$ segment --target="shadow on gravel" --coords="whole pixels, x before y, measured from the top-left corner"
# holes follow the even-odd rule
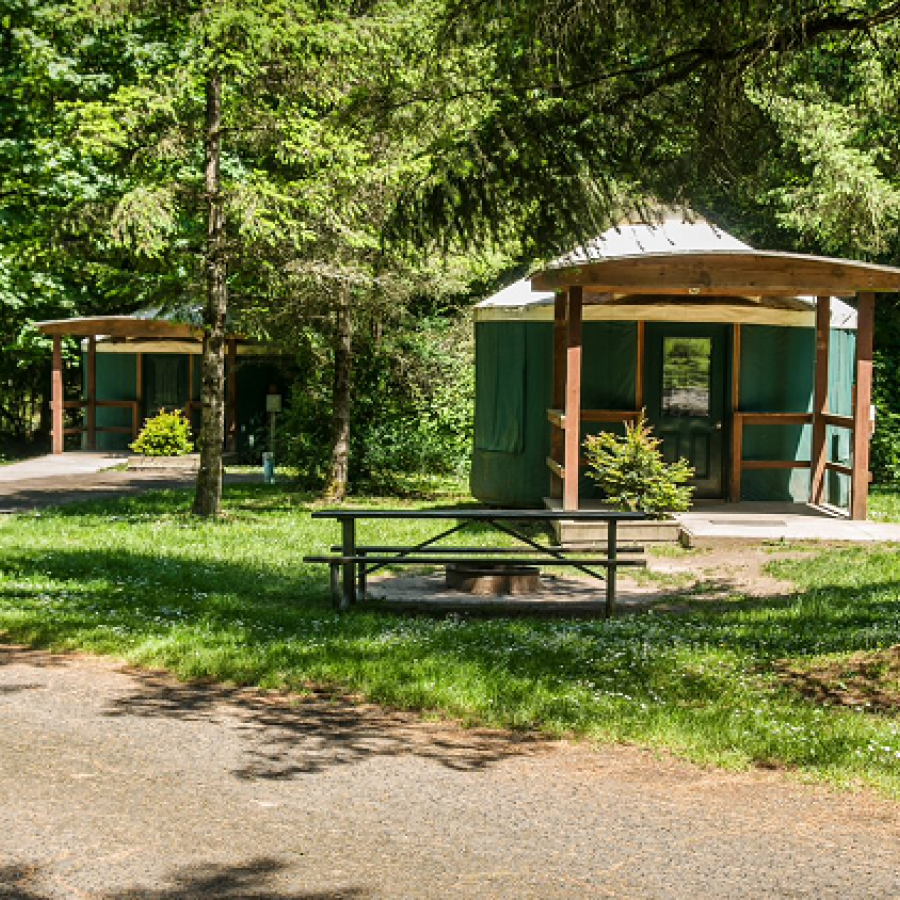
[[[40,668],[63,667],[71,660],[65,656],[23,646],[7,644],[0,646],[0,667],[19,663],[26,664],[31,667]]]
[[[442,726],[422,721],[420,715],[381,708],[326,694],[292,698],[245,689],[202,683],[179,683],[166,676],[132,670],[137,689],[128,696],[112,701],[108,716],[166,717],[186,722],[207,722],[221,728],[225,718],[242,738],[244,759],[232,774],[243,780],[283,780],[322,772],[332,768],[360,763],[370,758],[412,756],[434,761],[456,771],[482,771],[508,758],[538,752],[548,746],[547,738],[481,729],[463,730],[454,725]]]
[[[123,896],[133,900],[364,900],[372,895],[369,891],[356,887],[328,889],[324,891],[287,891],[267,885],[272,878],[287,869],[286,864],[270,859],[259,859],[240,866],[214,866],[194,867],[177,872],[168,879],[170,886],[159,888],[134,888],[103,895],[90,893],[100,900],[120,900]],[[39,866],[0,866],[0,900],[49,900],[52,895],[35,886],[40,874]],[[73,890],[73,896],[82,894]]]
[[[149,491],[184,490],[191,487],[191,481],[185,478],[159,477],[134,477],[122,472],[95,475],[73,476],[0,484],[0,513],[20,513],[87,502],[110,501]]]

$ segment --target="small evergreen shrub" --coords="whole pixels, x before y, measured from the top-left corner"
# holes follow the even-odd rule
[[[608,432],[586,438],[584,445],[588,468],[588,476],[597,482],[614,508],[629,511],[641,511],[654,518],[661,519],[671,513],[685,511],[690,507],[692,488],[685,484],[695,472],[684,458],[672,464],[665,463],[660,450],[661,440],[653,436],[645,418],[642,414],[637,423],[626,423],[625,435],[621,436]]]
[[[193,448],[190,431],[190,424],[179,411],[166,412],[163,408],[157,416],[146,420],[142,429],[137,438],[130,446],[133,452],[140,455],[152,457],[164,457],[179,456],[192,452]]]

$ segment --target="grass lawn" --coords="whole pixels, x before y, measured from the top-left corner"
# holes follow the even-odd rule
[[[900,718],[889,704],[826,705],[804,679],[804,673],[840,670],[843,661],[883,652],[900,641],[900,554],[892,550],[854,549],[803,554],[803,559],[772,562],[773,572],[797,585],[796,595],[775,598],[692,604],[686,614],[650,613],[607,622],[405,617],[369,611],[339,616],[328,605],[326,571],[299,562],[304,553],[322,552],[337,539],[337,525],[309,520],[310,500],[281,486],[251,485],[228,488],[223,522],[198,522],[188,514],[189,492],[168,492],[0,519],[0,633],[8,640],[115,655],[140,664],[165,667],[185,678],[198,677],[300,691],[315,684],[358,693],[372,700],[454,716],[466,721],[666,748],[692,760],[738,768],[753,764],[788,767],[806,777],[846,784],[865,782],[900,797]],[[422,522],[385,522],[361,527],[377,528],[378,541],[408,541],[430,527]],[[875,499],[887,509],[893,498]]]

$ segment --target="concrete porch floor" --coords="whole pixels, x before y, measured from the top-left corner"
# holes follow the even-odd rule
[[[801,503],[744,501],[739,503],[699,500],[689,512],[675,515],[679,527],[679,540],[684,546],[692,547],[716,544],[720,542],[748,542],[771,541],[800,542],[810,541],[827,542],[900,542],[900,523],[887,523],[868,521],[851,521],[842,510]],[[595,529],[591,536],[581,533],[575,542],[601,542],[605,540],[605,525],[579,525],[582,532],[589,527]],[[581,509],[600,509],[605,507],[601,500],[581,500]],[[547,499],[545,503],[550,508],[559,508],[560,501]],[[626,530],[620,524],[620,539],[627,539]],[[648,542],[643,535],[634,540]],[[672,540],[671,536],[665,535],[661,540]]]
[[[696,546],[721,541],[743,541],[900,542],[900,523],[881,523],[869,521],[852,521],[842,511],[799,503],[750,502],[724,503],[698,501],[691,511],[675,516],[681,526],[681,541],[687,546]]]

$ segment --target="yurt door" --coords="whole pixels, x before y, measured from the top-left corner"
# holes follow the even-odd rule
[[[670,323],[648,323],[646,327],[645,374],[647,417],[657,436],[662,439],[664,456],[669,461],[684,457],[694,469],[695,497],[723,497],[725,482],[723,468],[726,422],[726,342],[728,326],[710,324]]]

